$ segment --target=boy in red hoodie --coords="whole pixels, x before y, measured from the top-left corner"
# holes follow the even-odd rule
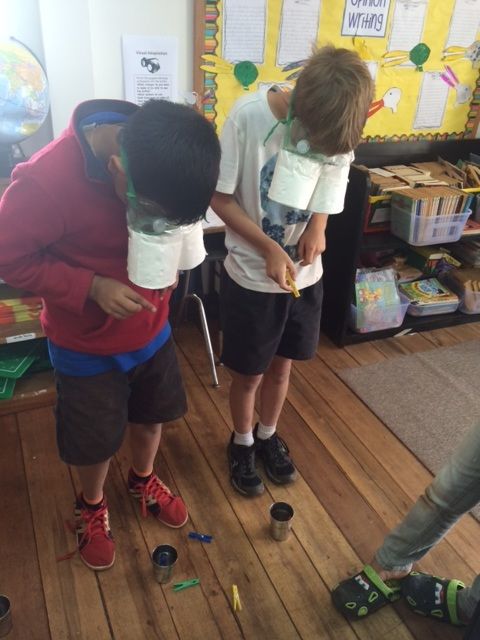
[[[188,519],[186,506],[155,474],[153,464],[160,442],[162,423],[180,418],[186,412],[186,401],[168,321],[170,290],[147,290],[130,283],[127,273],[128,234],[126,217],[127,187],[132,183],[136,196],[128,196],[128,206],[171,224],[190,224],[200,219],[205,213],[217,181],[220,153],[218,140],[210,124],[191,108],[163,101],[151,101],[140,107],[123,101],[95,100],[78,105],[66,132],[12,172],[12,182],[0,202],[0,276],[11,285],[35,293],[44,299],[42,322],[57,380],[57,439],[61,460],[76,468],[82,490],[75,505],[77,543],[82,561],[95,571],[111,567],[115,559],[115,544],[109,527],[108,508],[103,488],[111,457],[120,448],[128,424],[132,459],[128,483],[131,495],[141,502],[143,514],[149,513],[168,526],[181,527]]]

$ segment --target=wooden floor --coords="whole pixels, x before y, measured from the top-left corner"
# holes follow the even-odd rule
[[[74,548],[74,539],[63,523],[70,517],[76,485],[67,468],[57,460],[52,408],[37,409],[0,418],[1,443],[0,462],[0,593],[8,594],[13,604],[14,630],[8,640],[57,640],[74,639],[103,640],[186,639],[335,640],[449,640],[462,637],[458,631],[411,614],[402,604],[388,607],[371,618],[349,626],[331,606],[329,592],[337,582],[369,560],[385,533],[400,519],[430,479],[430,474],[338,378],[338,370],[480,337],[480,325],[469,325],[338,349],[324,339],[315,360],[296,366],[279,430],[286,436],[301,477],[290,489],[270,485],[262,497],[250,501],[237,495],[229,485],[224,449],[229,436],[228,373],[220,368],[221,387],[212,389],[202,337],[193,326],[186,326],[177,334],[181,363],[189,395],[190,410],[185,419],[166,427],[157,469],[162,478],[185,498],[192,518],[183,530],[171,530],[150,519],[143,520],[126,493],[127,451],[121,451],[112,465],[106,488],[117,547],[117,561],[112,569],[95,575],[77,557],[58,563],[56,558]],[[426,570],[469,580],[480,570],[480,524],[467,515],[450,535],[420,565]],[[173,544],[179,551],[175,580],[200,577],[201,585],[178,593],[153,581],[148,552],[159,543]],[[284,543],[273,542],[268,536],[268,510],[272,501],[285,500],[296,508],[293,535]],[[189,529],[214,535],[214,541],[209,545],[187,539]],[[243,608],[234,614],[231,607],[231,585],[237,583]]]

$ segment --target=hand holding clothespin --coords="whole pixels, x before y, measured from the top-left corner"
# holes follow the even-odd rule
[[[236,611],[241,611],[242,609],[237,585],[233,584],[232,587],[232,600],[233,610]]]
[[[297,287],[295,282],[292,277],[288,269],[287,268],[286,275],[286,280],[291,289],[291,294],[296,298],[300,297],[300,293]]]

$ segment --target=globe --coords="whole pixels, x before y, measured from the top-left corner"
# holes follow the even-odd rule
[[[0,40],[0,147],[6,147],[18,143],[32,135],[39,129],[47,117],[49,109],[48,83],[45,72],[39,61],[27,47],[13,38],[8,40]]]

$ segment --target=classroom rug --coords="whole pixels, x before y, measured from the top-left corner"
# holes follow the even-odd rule
[[[379,363],[339,371],[338,375],[432,473],[437,473],[468,429],[480,421],[480,340],[473,340],[450,347],[443,347],[426,352],[403,356]],[[474,516],[480,521],[480,505],[474,509]]]

